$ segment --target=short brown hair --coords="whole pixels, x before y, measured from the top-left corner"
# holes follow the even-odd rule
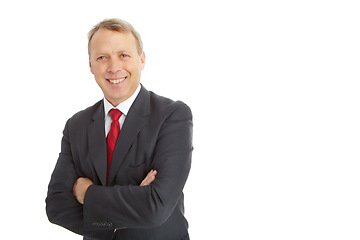
[[[111,19],[106,19],[102,21],[96,25],[89,31],[88,36],[88,53],[90,57],[90,43],[93,36],[99,29],[105,28],[113,31],[124,32],[131,32],[134,36],[137,42],[137,48],[139,55],[141,55],[143,51],[143,45],[140,34],[139,34],[131,24],[125,21],[120,19],[113,18]]]

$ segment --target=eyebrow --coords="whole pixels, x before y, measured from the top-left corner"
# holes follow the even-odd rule
[[[130,51],[126,50],[120,50],[115,53],[117,54],[121,54],[125,53],[129,55],[130,55],[134,54]],[[107,52],[99,51],[100,52],[95,52],[94,55],[111,55]]]

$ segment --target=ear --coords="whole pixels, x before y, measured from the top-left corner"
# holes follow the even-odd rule
[[[140,59],[141,70],[143,70],[145,66],[145,62],[146,58],[145,56],[145,52],[143,51],[141,56]]]
[[[89,58],[89,65],[91,73],[94,74],[94,73],[91,62],[90,57]]]

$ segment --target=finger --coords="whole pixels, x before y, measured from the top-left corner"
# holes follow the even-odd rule
[[[151,170],[147,175],[140,185],[141,186],[145,186],[150,184],[151,182],[151,178],[152,174],[151,176],[153,170]]]
[[[152,183],[155,179],[155,175],[157,174],[157,171],[155,170],[151,170],[147,175],[140,185],[141,186],[146,186],[151,184],[151,181]]]

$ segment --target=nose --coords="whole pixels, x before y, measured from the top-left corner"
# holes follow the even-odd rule
[[[107,72],[111,73],[115,73],[119,72],[122,68],[122,65],[120,61],[115,59],[111,59],[108,63],[108,65]]]

